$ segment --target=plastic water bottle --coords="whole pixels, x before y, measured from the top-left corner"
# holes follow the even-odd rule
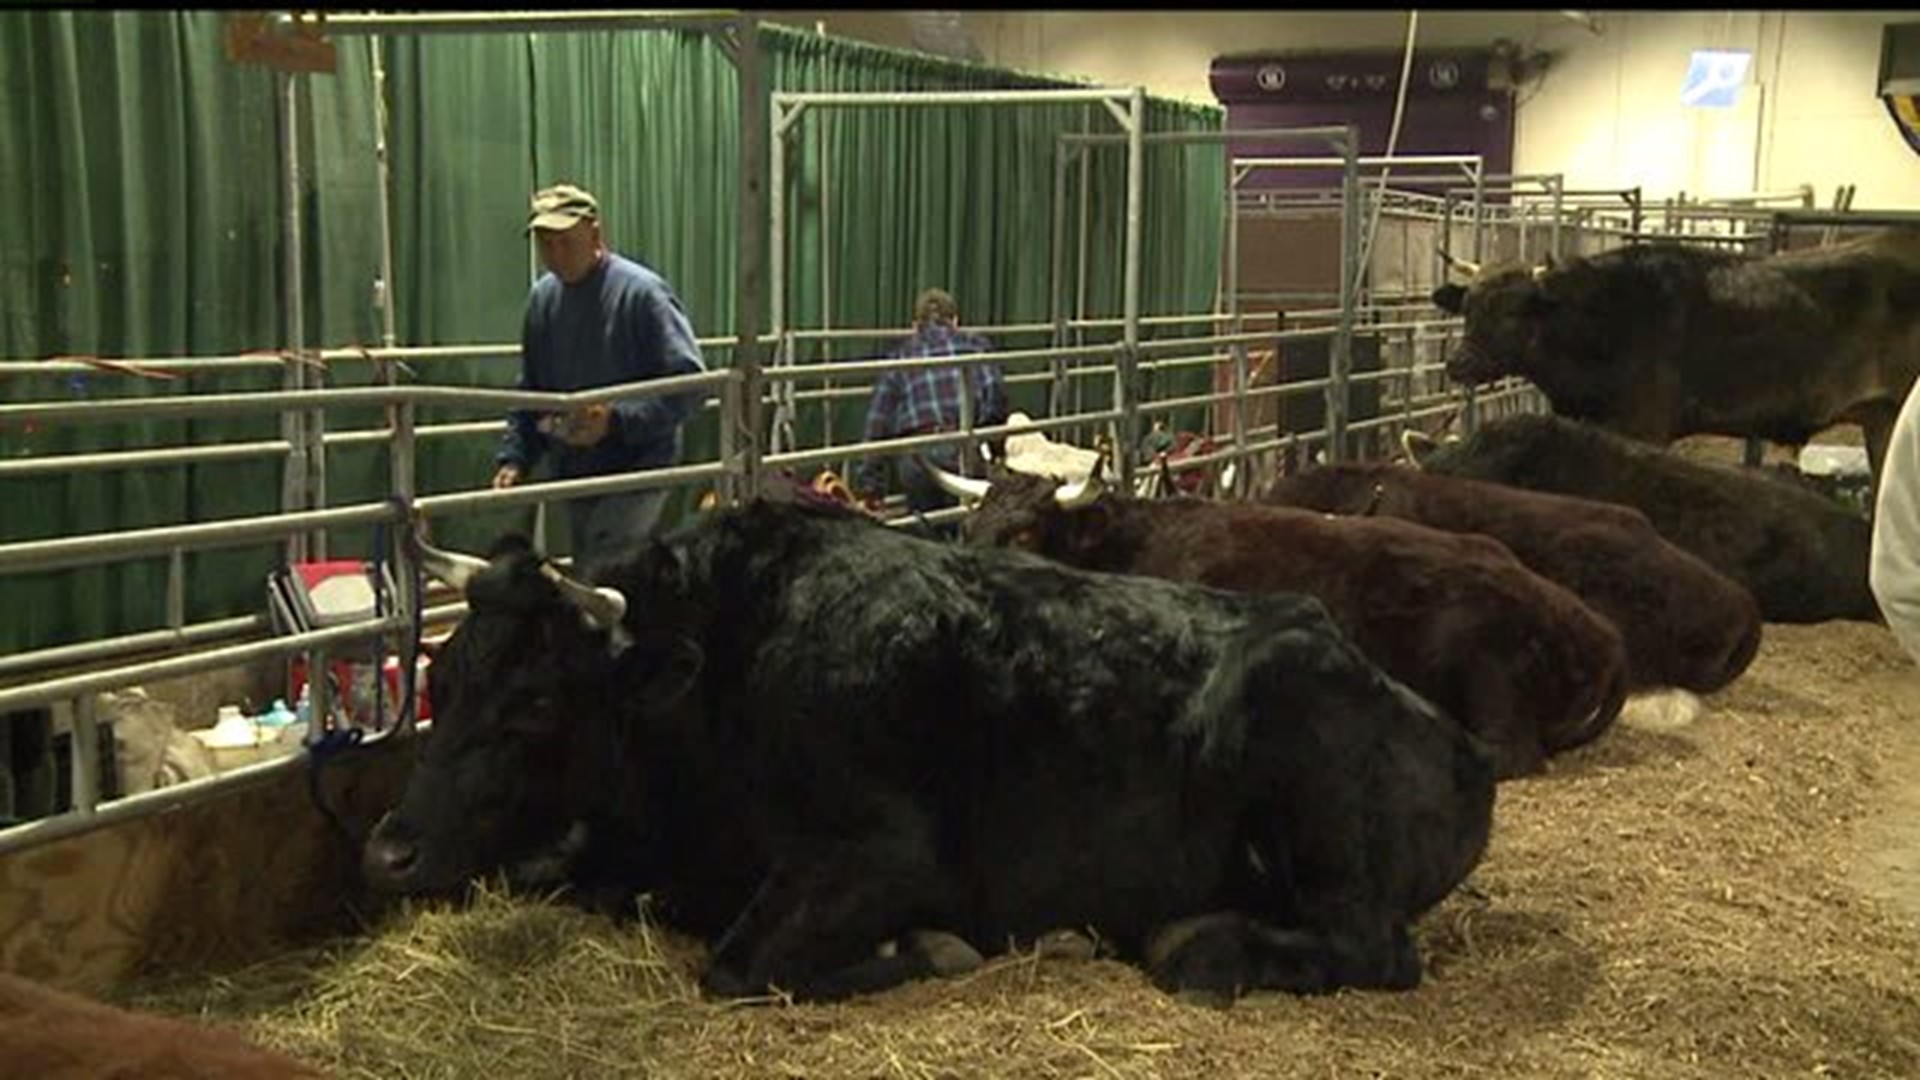
[[[277,729],[289,726],[297,722],[298,718],[293,710],[289,709],[283,698],[275,698],[271,707],[256,718],[256,723],[263,727]]]
[[[205,732],[205,740],[218,747],[234,748],[259,745],[259,732],[252,719],[246,716],[239,705],[222,705],[218,708],[216,725]]]

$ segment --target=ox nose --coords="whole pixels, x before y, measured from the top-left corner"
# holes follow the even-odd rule
[[[418,848],[409,840],[392,834],[389,829],[389,819],[383,819],[376,827],[363,852],[363,871],[371,883],[394,887],[403,886],[418,865]]]

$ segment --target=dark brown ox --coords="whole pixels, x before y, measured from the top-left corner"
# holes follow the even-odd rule
[[[1545,392],[1556,412],[1662,445],[1683,434],[1710,433],[1766,439],[1798,446],[1836,422],[1861,423],[1876,476],[1899,408],[1920,369],[1920,228],[1874,233],[1833,247],[1760,256],[1666,242],[1628,247],[1547,267],[1506,266],[1477,273],[1471,286],[1446,285],[1433,293],[1436,305],[1465,317],[1464,343],[1448,362],[1449,374],[1466,383],[1486,383],[1507,375],[1525,376]]]
[[[1529,568],[1571,590],[1619,629],[1627,647],[1629,686],[1635,690],[1674,686],[1705,693],[1726,685],[1743,672],[1758,650],[1761,616],[1752,596],[1741,586],[1663,538],[1642,513],[1627,507],[1380,464],[1325,466],[1275,481],[1263,498],[1271,503],[1346,515],[1376,515],[1412,521],[1451,532],[1485,534],[1500,541]]]
[[[1003,471],[990,484],[948,476],[952,489],[985,496],[964,525],[969,543],[1027,549],[1075,567],[1197,583],[1240,592],[1303,593],[1321,600],[1341,630],[1376,664],[1441,707],[1490,746],[1502,779],[1537,771],[1548,754],[1580,745],[1604,733],[1619,713],[1625,694],[1625,658],[1619,633],[1571,593],[1531,572],[1498,542],[1484,537],[1454,535],[1397,521],[1332,517],[1284,508],[1196,499],[1142,500],[1078,484],[1061,496],[1053,479]]]
[[[1831,498],[1763,471],[1694,461],[1556,416],[1516,416],[1487,424],[1463,441],[1419,456],[1421,467],[1431,472],[1623,505],[1641,511],[1660,535],[1750,591],[1766,621],[1813,622],[1836,618],[1874,620],[1880,616],[1867,584],[1871,529],[1865,518]]]

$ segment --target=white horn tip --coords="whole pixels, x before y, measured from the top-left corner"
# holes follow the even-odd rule
[[[611,623],[618,624],[623,620],[627,610],[627,600],[623,593],[615,589],[604,587],[598,587],[593,591],[608,604],[611,610]]]

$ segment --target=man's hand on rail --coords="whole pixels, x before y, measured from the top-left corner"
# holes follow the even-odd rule
[[[612,408],[609,404],[599,403],[585,406],[565,414],[555,414],[543,421],[543,426],[549,435],[556,437],[571,446],[584,449],[596,445],[608,435],[611,426]]]

